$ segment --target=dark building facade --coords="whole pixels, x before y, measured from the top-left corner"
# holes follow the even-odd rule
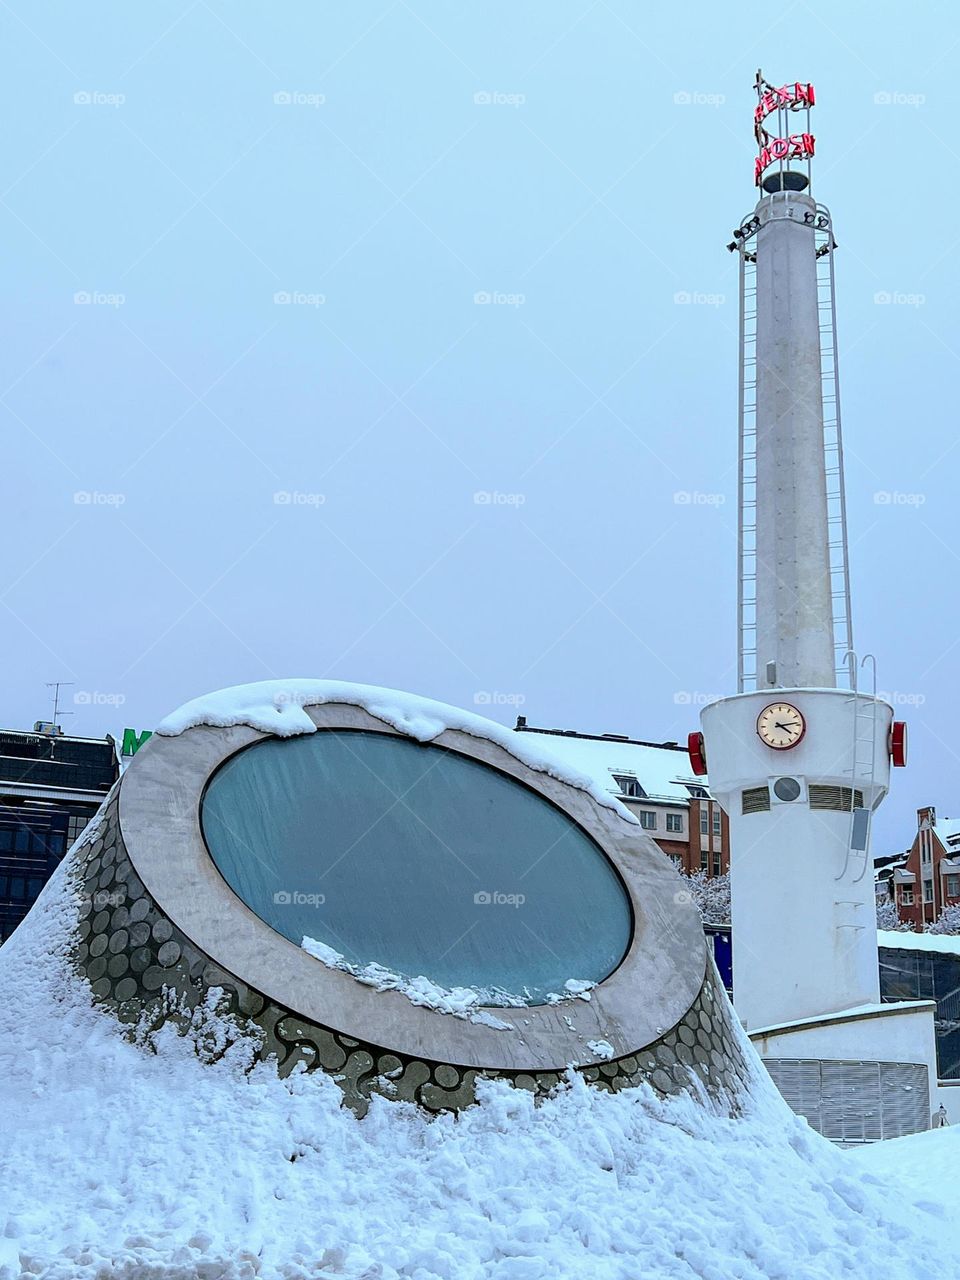
[[[91,739],[64,735],[55,725],[38,722],[33,731],[0,730],[0,944],[6,940],[24,917],[64,855],[95,814],[120,772],[113,738]]]
[[[935,1021],[939,1079],[953,1081],[960,1080],[960,940],[954,937],[929,938],[935,947],[938,943],[944,950],[921,948],[911,944],[914,935],[904,935],[904,947],[882,946],[879,950],[881,997],[884,1001],[931,999],[936,1001]]]

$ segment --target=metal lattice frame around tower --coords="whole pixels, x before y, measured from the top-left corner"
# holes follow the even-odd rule
[[[756,587],[757,567],[756,517],[757,511],[757,308],[756,217],[746,218],[736,236],[740,267],[739,280],[738,582],[738,693],[757,689]],[[837,247],[829,209],[818,203],[814,231],[815,237],[820,346],[824,460],[826,477],[835,667],[838,686],[842,688],[849,676],[845,655],[853,648],[851,602],[839,382],[834,255]]]

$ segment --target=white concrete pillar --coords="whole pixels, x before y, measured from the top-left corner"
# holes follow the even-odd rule
[[[755,212],[761,223],[756,239],[757,267],[757,486],[757,574],[756,595],[758,688],[768,688],[767,663],[775,662],[777,686],[832,687],[836,685],[824,450],[818,301],[814,229],[815,203],[809,196],[793,192],[779,192],[761,199]]]

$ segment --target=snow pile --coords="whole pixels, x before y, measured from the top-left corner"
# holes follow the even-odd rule
[[[228,688],[192,700],[165,718],[155,731],[162,736],[175,736],[198,724],[225,727],[243,724],[282,737],[316,732],[316,727],[303,708],[328,703],[344,703],[362,708],[404,734],[422,742],[432,741],[449,728],[497,743],[526,765],[584,790],[605,807],[612,809],[627,821],[637,825],[639,820],[602,786],[591,773],[568,766],[552,754],[548,744],[533,740],[536,735],[519,733],[480,716],[434,700],[394,690],[339,681],[296,679],[281,681],[266,681]]]
[[[759,1078],[743,1119],[729,1120],[689,1097],[662,1103],[645,1087],[610,1097],[574,1079],[538,1108],[527,1093],[493,1081],[482,1087],[482,1106],[430,1120],[411,1106],[376,1098],[363,1122],[341,1107],[337,1085],[320,1072],[281,1081],[269,1063],[251,1067],[251,1047],[225,1022],[209,1016],[199,1030],[212,1063],[199,1062],[191,1042],[168,1027],[148,1039],[155,1052],[125,1042],[112,1016],[95,1008],[64,960],[75,907],[61,871],[24,925],[0,951],[0,1080],[0,1279],[74,1280],[402,1280],[873,1280],[956,1275],[957,1210],[948,1206],[955,1156],[934,1195],[920,1177],[910,1186],[871,1169],[868,1158],[840,1152],[810,1132]]]
[[[851,1153],[859,1166],[874,1178],[892,1186],[897,1184],[901,1189],[898,1194],[920,1198],[928,1194],[932,1188],[945,1188],[954,1186],[960,1161],[960,1126],[948,1126],[908,1137],[870,1145]],[[948,1231],[954,1224],[944,1221],[943,1230]]]

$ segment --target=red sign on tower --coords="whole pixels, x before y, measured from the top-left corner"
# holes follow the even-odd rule
[[[812,84],[802,84],[798,82],[775,89],[768,88],[761,94],[755,113],[755,124],[760,125],[765,118],[774,111],[784,107],[795,110],[803,106],[812,107],[815,103],[815,92]]]
[[[809,130],[809,110],[815,103],[815,92],[812,84],[795,82],[776,87],[767,84],[758,71],[756,83],[758,102],[754,112],[755,134],[760,150],[755,160],[755,184],[760,185],[764,173],[772,164],[793,159],[809,160],[815,153],[815,138]],[[799,132],[790,132],[787,112],[806,111],[806,128]],[[764,126],[764,121],[775,112],[777,116],[777,134],[771,134]]]

